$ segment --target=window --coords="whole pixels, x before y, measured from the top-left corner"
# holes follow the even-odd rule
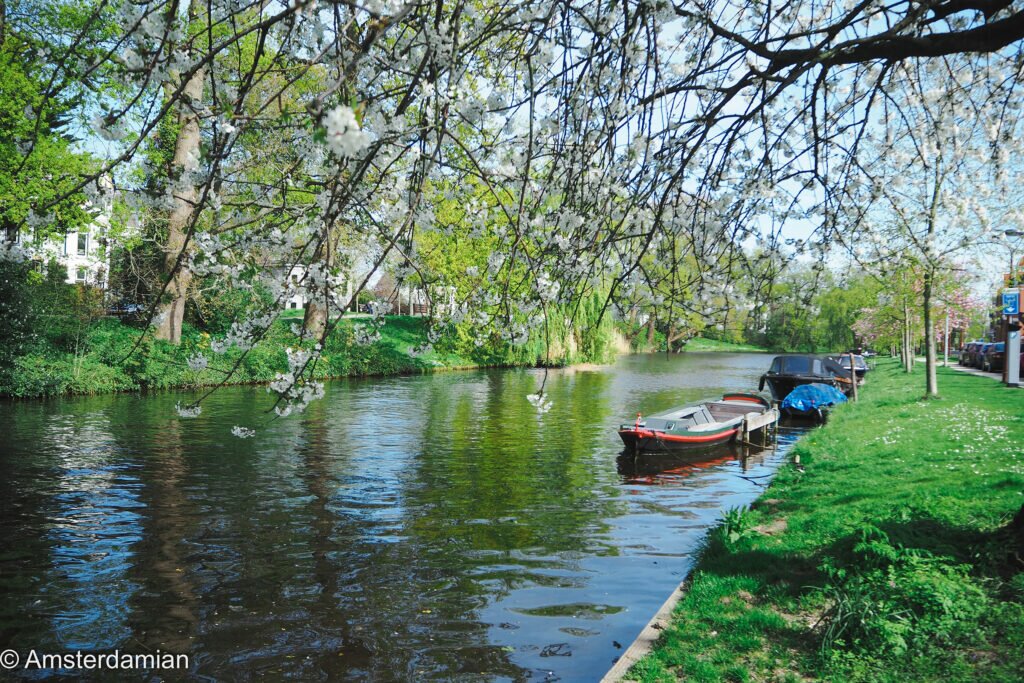
[[[78,255],[83,256],[87,254],[88,240],[88,233],[79,233],[77,241],[77,251]]]
[[[86,283],[86,272],[87,274],[86,268],[82,267],[78,267],[76,271],[76,283]]]
[[[17,244],[20,240],[20,232],[17,226],[8,226],[5,230],[5,238],[7,242],[13,243]]]
[[[810,359],[804,356],[792,356],[785,359],[786,374],[792,374],[805,375],[811,373],[811,364]]]

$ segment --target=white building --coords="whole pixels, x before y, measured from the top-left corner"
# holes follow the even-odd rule
[[[303,279],[306,271],[305,266],[299,264],[290,267],[288,278],[289,282],[290,295],[282,301],[285,309],[304,309],[308,300],[307,293],[303,285]],[[344,284],[344,302],[351,300],[354,289],[351,277],[346,277]]]
[[[9,243],[21,246],[28,252],[30,258],[45,267],[55,259],[65,271],[65,281],[70,284],[89,285],[105,289],[109,281],[110,265],[110,253],[106,236],[112,213],[113,186],[109,180],[104,178],[99,181],[103,187],[102,202],[90,226],[62,235],[52,235],[42,239],[31,236],[24,230],[9,226],[3,237]]]

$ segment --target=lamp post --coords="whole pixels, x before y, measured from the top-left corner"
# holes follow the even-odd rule
[[[1020,290],[1016,275],[1016,264],[1015,255],[1016,249],[1007,241],[1010,251],[1009,287],[1017,289],[1017,310],[1015,315],[1007,314],[1007,332],[1005,348],[1005,358],[1004,362],[1006,385],[1010,387],[1019,387],[1020,379],[1019,373],[1020,367],[1020,325],[1014,325],[1013,317],[1019,320]],[[1003,235],[1007,238],[1014,237],[1024,237],[1024,232],[1012,229],[1004,231]]]

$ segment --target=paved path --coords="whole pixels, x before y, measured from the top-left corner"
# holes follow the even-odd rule
[[[952,369],[964,373],[993,379],[1001,383],[1002,381],[1002,373],[986,372],[976,368],[963,366],[955,363],[951,363],[947,366]],[[1024,388],[1020,386],[1017,388]]]

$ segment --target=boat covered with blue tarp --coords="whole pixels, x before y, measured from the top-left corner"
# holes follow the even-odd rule
[[[823,412],[835,405],[845,403],[847,399],[843,392],[830,385],[819,383],[810,383],[797,386],[783,399],[780,406],[782,411],[788,415],[804,417],[811,416],[822,416]]]

